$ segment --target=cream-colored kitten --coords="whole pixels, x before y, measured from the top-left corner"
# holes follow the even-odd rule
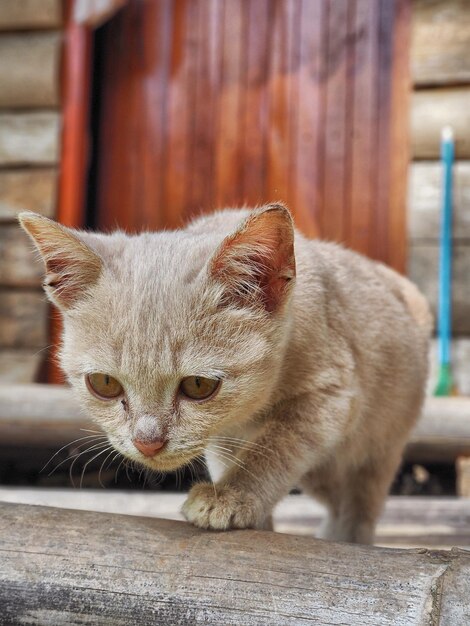
[[[60,361],[83,407],[103,427],[114,447],[127,457],[155,470],[172,470],[204,453],[215,484],[194,485],[184,506],[185,517],[199,527],[215,529],[268,527],[272,508],[295,484],[327,504],[329,513],[322,536],[336,540],[369,542],[410,430],[420,411],[427,372],[427,357],[431,320],[425,299],[409,281],[384,266],[330,243],[308,240],[294,230],[288,209],[275,203],[256,210],[226,210],[198,219],[183,230],[130,236],[120,232],[108,235],[72,231],[34,213],[21,213],[20,223],[33,239],[47,265],[45,291],[62,312],[65,326]]]

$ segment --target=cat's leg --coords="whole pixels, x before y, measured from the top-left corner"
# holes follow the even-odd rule
[[[237,463],[230,467],[215,484],[200,484],[193,487],[183,507],[183,512],[189,521],[200,527],[214,529],[244,528],[248,527],[263,528],[267,517],[277,502],[297,483],[308,467],[314,467],[317,458],[319,462],[324,462],[323,451],[327,450],[327,443],[321,439],[327,437],[331,429],[323,431],[314,425],[328,424],[327,418],[332,414],[344,409],[344,402],[339,408],[331,399],[322,406],[318,407],[315,422],[310,421],[311,405],[304,397],[302,403],[293,401],[277,407],[277,413],[271,417],[260,434],[250,445],[240,450]]]
[[[323,474],[320,479],[310,474],[310,480],[303,480],[302,485],[309,492],[327,505],[328,514],[318,536],[327,540],[369,544],[373,543],[376,523],[381,512],[392,481],[400,461],[400,455],[396,453],[384,459],[372,459],[358,467],[351,468],[344,467],[340,475],[336,470],[329,479]]]

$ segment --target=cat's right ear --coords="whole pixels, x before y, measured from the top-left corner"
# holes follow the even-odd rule
[[[72,307],[82,297],[86,290],[96,282],[102,269],[102,259],[93,251],[71,230],[49,219],[32,212],[23,212],[19,214],[19,223],[32,239],[40,254],[46,266],[46,275],[44,283],[44,288],[50,300],[60,308],[66,310]]]

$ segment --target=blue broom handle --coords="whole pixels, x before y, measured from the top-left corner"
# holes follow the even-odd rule
[[[442,130],[441,149],[441,158],[443,169],[443,187],[441,221],[440,246],[439,291],[438,327],[439,349],[439,359],[441,365],[450,365],[451,317],[451,298],[452,244],[452,171],[454,156],[454,143],[452,129],[447,127]]]

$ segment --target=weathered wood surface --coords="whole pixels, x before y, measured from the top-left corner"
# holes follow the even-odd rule
[[[331,543],[261,531],[204,532],[182,522],[7,504],[0,504],[0,550],[2,565],[0,569],[0,614],[4,624],[76,623],[126,625],[130,623],[169,625],[198,624],[276,626],[318,624],[342,624],[368,626],[408,626],[428,624],[446,626],[469,623],[470,617],[470,553],[456,549],[450,552],[392,550]]]
[[[31,441],[46,442],[62,441],[66,436],[63,431],[71,427],[75,433],[80,427],[90,427],[90,422],[77,405],[70,389],[59,385],[10,385],[0,384],[0,440],[6,442],[24,441],[25,433],[30,433]],[[411,436],[407,454],[408,458],[415,458],[415,454],[423,455],[428,451],[432,458],[439,455],[454,459],[460,455],[470,454],[470,398],[461,397],[453,398],[432,398],[427,398],[423,411],[423,416]],[[50,424],[49,430],[44,430],[43,424]]]
[[[3,384],[7,383],[12,384],[21,384],[34,383],[37,379],[38,374],[43,355],[43,353],[35,349],[31,350],[12,350],[0,348],[0,382]]]
[[[7,222],[16,221],[17,214],[21,211],[28,210],[43,214],[48,217],[53,217],[55,212],[55,202],[58,171],[53,168],[37,168],[32,169],[7,169],[0,172],[0,222]]]
[[[0,347],[37,348],[43,348],[47,342],[47,329],[48,309],[44,295],[38,291],[16,291],[0,288]]]
[[[413,0],[413,20],[411,53],[412,75],[415,85],[434,85],[470,82],[470,14],[468,0]]]
[[[60,27],[62,20],[62,0],[0,0],[0,30],[52,29]]]
[[[438,159],[440,152],[440,140],[442,127],[450,125],[454,128],[456,158],[461,159],[470,158],[470,87],[457,87],[455,88],[418,90],[413,93],[411,111],[411,130],[412,156],[416,159]]]
[[[58,163],[58,154],[60,119],[59,113],[53,112],[22,112],[20,113],[0,113],[0,165],[19,165],[30,164],[45,165]]]
[[[413,240],[433,240],[437,245],[439,238],[442,188],[442,165],[437,161],[412,162],[409,172],[408,207],[408,235]],[[453,236],[455,240],[466,240],[462,243],[470,243],[470,161],[459,161],[455,163],[453,180],[454,184],[453,193]]]
[[[9,225],[4,225],[0,227],[0,286],[7,286],[34,287],[39,287],[42,282],[44,274],[44,264],[39,258],[28,236],[20,228],[16,223]]]
[[[64,444],[84,435],[80,428],[90,428],[97,429],[95,425],[84,415],[68,388],[61,385],[14,385],[0,384],[0,441],[15,444],[27,441],[32,445],[59,444]]]
[[[2,87],[0,91],[0,107],[11,108],[58,107],[60,100],[59,65],[62,36],[58,33],[22,33],[20,34],[3,34],[0,38],[0,83]]]
[[[453,498],[390,496],[377,526],[376,545],[384,547],[432,547],[447,548],[458,546],[466,549],[470,548],[470,498]],[[147,491],[146,492],[96,489],[0,487],[0,502],[56,507],[61,508],[159,518],[184,521],[180,510],[188,494],[180,493]],[[326,513],[324,507],[306,495],[289,495],[280,501],[274,509],[273,521],[275,532],[314,537],[318,531]]]
[[[453,332],[459,335],[470,335],[470,247],[462,242],[457,242],[453,249],[452,286],[452,302]],[[408,269],[408,275],[419,287],[428,299],[435,315],[437,309],[438,291],[438,275],[439,249],[436,244],[428,243],[422,244],[415,241],[409,250]]]

